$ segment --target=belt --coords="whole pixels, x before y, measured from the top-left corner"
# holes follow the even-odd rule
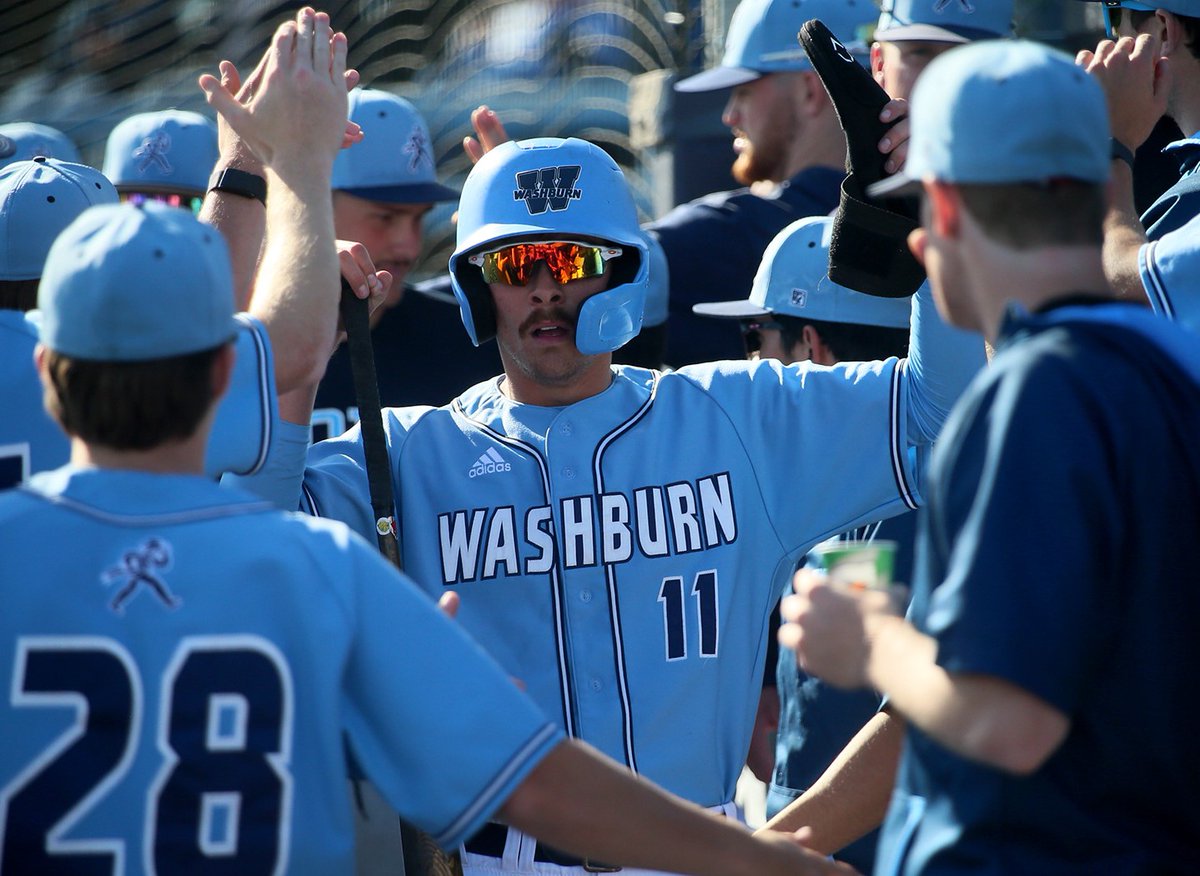
[[[502,824],[489,822],[464,843],[464,848],[471,853],[496,858],[503,858],[508,834],[508,827]],[[534,861],[566,867],[580,867],[587,873],[610,873],[619,872],[622,868],[571,855],[539,842],[535,846]]]

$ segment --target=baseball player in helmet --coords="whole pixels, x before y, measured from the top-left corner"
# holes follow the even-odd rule
[[[38,297],[45,320],[37,362],[49,409],[72,436],[72,463],[0,496],[0,545],[6,566],[5,610],[0,618],[0,676],[14,693],[0,707],[7,740],[0,755],[0,864],[6,873],[91,869],[137,874],[185,872],[219,865],[233,872],[322,874],[351,871],[351,803],[343,785],[347,747],[396,808],[448,846],[473,833],[492,813],[578,854],[714,876],[846,872],[781,836],[764,843],[737,825],[665,795],[564,734],[463,632],[342,524],[281,514],[265,503],[203,477],[205,444],[233,366],[235,287],[223,238],[185,212],[154,203],[90,208],[69,225],[52,247]],[[344,117],[344,39],[328,33],[328,19],[307,8],[275,34],[264,84],[243,114],[206,78],[213,98],[256,143],[277,147],[266,165],[272,187],[265,278],[307,295],[337,284],[337,267],[327,177]],[[323,135],[313,144],[279,136],[298,112]],[[562,805],[562,795],[582,788],[587,797]],[[277,257],[299,249],[310,252],[308,260]]]
[[[612,365],[612,351],[638,329],[649,263],[627,186],[614,161],[584,140],[543,138],[499,145],[480,160],[463,185],[457,243],[450,266],[465,328],[476,343],[497,339],[505,373],[473,387],[445,407],[388,409],[384,413],[396,502],[396,522],[405,568],[433,599],[452,591],[462,600],[458,618],[569,735],[586,740],[628,767],[693,802],[732,815],[734,790],[749,743],[775,601],[797,559],[813,544],[852,526],[900,513],[920,502],[920,472],[948,407],[984,358],[980,338],[946,328],[926,293],[914,299],[911,355],[905,360],[819,366],[740,361],[696,366],[669,373]],[[281,504],[349,522],[358,532],[373,534],[359,429],[308,448],[306,429],[287,429],[271,476],[251,485]],[[496,823],[463,844],[467,872],[537,872],[551,864],[579,868],[583,862],[556,854]],[[286,403],[291,423],[308,422],[301,398]],[[720,258],[720,252],[695,252],[697,260]],[[304,471],[299,495],[293,477]]]

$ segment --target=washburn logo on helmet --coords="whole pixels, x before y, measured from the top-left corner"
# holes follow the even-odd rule
[[[570,201],[582,199],[582,190],[576,187],[581,173],[581,165],[567,165],[555,167],[546,167],[535,170],[517,172],[515,175],[517,187],[514,191],[514,200],[524,201],[531,215],[543,213],[548,209],[552,211],[564,211],[569,205]]]
[[[511,464],[505,461],[495,448],[489,448],[470,468],[468,474],[470,478],[474,478],[489,474],[500,472],[506,472],[511,470]]]

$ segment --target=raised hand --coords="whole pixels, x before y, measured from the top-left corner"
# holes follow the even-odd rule
[[[239,83],[236,68],[231,64],[221,64],[222,80],[206,73],[198,80],[210,104],[262,162],[279,174],[283,168],[309,169],[316,164],[329,165],[347,137],[347,85],[358,77],[347,77],[346,62],[347,43],[344,34],[331,32],[329,16],[304,6],[293,21],[282,23],[273,37],[271,46],[244,85]]]

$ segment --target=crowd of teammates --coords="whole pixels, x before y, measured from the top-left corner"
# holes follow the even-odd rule
[[[684,90],[728,89],[738,179],[750,187],[685,204],[643,230],[621,170],[600,148],[578,138],[509,141],[496,114],[480,107],[465,149],[475,165],[459,194],[437,182],[425,122],[406,100],[360,85],[326,14],[301,8],[246,77],[227,61],[200,82],[217,119],[172,110],[134,115],[112,129],[101,172],[85,166],[62,133],[29,122],[0,126],[0,544],[3,555],[0,674],[11,693],[0,714],[12,740],[0,755],[0,872],[179,872],[203,865],[243,872],[401,872],[398,814],[459,855],[466,874],[851,872],[902,873],[1190,873],[1200,859],[1200,815],[1186,673],[1197,662],[1190,549],[1200,522],[1200,342],[1200,173],[1200,1],[1104,2],[1107,39],[1075,58],[1011,36],[1011,1],[886,0],[873,45],[860,39],[878,10],[857,0],[741,0],[719,66],[678,84]],[[906,244],[930,278],[912,296],[867,296],[828,278],[863,142],[891,177],[869,188],[879,211],[922,209]],[[367,546],[381,532],[338,314],[342,285],[370,302],[401,575]],[[886,593],[842,591],[802,565],[810,547],[832,538],[897,537],[913,557],[907,616]],[[1182,163],[1179,179],[1139,218],[1133,204],[1134,153],[1165,113],[1192,135],[1167,147]],[[829,51],[868,68],[888,94],[864,117],[793,36],[812,17],[831,26]],[[444,284],[407,284],[432,204],[457,199],[457,242]],[[732,800],[746,757],[771,779],[771,821],[751,835]],[[387,843],[361,832],[365,810],[345,781],[360,769],[382,802]],[[699,329],[739,324],[743,348]],[[779,707],[762,691],[776,667]]]

